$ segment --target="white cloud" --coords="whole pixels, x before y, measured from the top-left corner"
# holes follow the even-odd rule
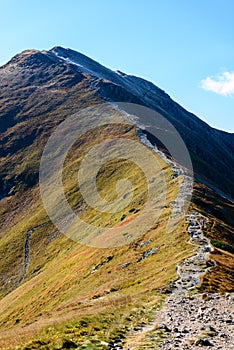
[[[201,81],[201,86],[203,89],[211,91],[224,96],[234,96],[234,72],[225,72],[216,77],[208,77]]]

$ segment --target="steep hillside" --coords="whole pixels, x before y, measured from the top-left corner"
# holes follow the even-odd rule
[[[0,115],[2,136],[0,145],[1,155],[5,156],[24,146],[30,145],[36,136],[38,136],[45,127],[46,121],[40,125],[48,113],[54,112],[57,120],[64,113],[63,117],[74,112],[88,105],[91,90],[101,99],[118,102],[122,101],[138,103],[149,107],[166,117],[177,129],[184,140],[192,157],[195,173],[233,198],[233,184],[234,180],[232,171],[234,160],[233,134],[229,134],[212,128],[174,102],[166,93],[151,83],[142,79],[119,72],[114,72],[85,56],[72,50],[56,47],[49,51],[26,51],[16,56],[0,69],[1,83],[1,106]],[[10,131],[17,123],[25,137],[16,139],[11,137]],[[151,125],[147,125],[149,132],[157,127],[151,119]],[[3,175],[1,187],[9,190]],[[26,126],[29,118],[33,124],[33,129]],[[68,106],[65,111],[63,106],[65,101]],[[77,89],[83,89],[82,95]],[[50,129],[54,124],[46,126]]]
[[[233,257],[234,250],[233,213],[233,158],[233,135],[213,129],[170,99],[168,95],[150,82],[119,72],[114,72],[81,54],[67,49],[57,47],[49,51],[27,50],[17,55],[0,69],[0,290],[0,348],[41,349],[107,349],[117,339],[124,345],[130,333],[140,329],[152,321],[168,294],[178,289],[177,266],[183,266],[183,261],[209,245],[199,245],[189,241],[188,226],[185,214],[169,235],[167,225],[174,208],[180,210],[178,197],[185,172],[183,161],[172,164],[169,152],[156,138],[155,134],[168,136],[168,130],[157,124],[138,108],[125,104],[125,111],[118,107],[118,102],[131,102],[150,108],[166,117],[179,131],[190,152],[197,178],[188,212],[198,212],[206,218],[206,224],[202,224],[202,231],[215,249],[206,252],[198,277],[192,285],[196,292],[234,292]],[[48,216],[41,198],[38,180],[41,156],[49,137],[59,124],[75,113],[82,119],[87,118],[81,113],[88,107],[96,108],[106,101],[115,103],[106,106],[110,120],[118,123],[105,124],[84,132],[67,153],[63,171],[63,182],[66,198],[71,207],[84,221],[97,227],[113,228],[113,236],[140,216],[148,200],[149,189],[144,171],[137,164],[117,155],[100,167],[96,180],[97,190],[106,201],[114,201],[118,198],[117,185],[119,180],[126,179],[132,184],[130,203],[122,209],[107,213],[95,210],[85,202],[77,182],[77,170],[81,165],[87,153],[104,140],[109,149],[115,140],[130,140],[143,147],[160,166],[161,172],[155,169],[155,194],[157,198],[165,197],[156,204],[161,210],[160,215],[153,225],[142,234],[138,234],[139,226],[135,226],[132,232],[124,232],[121,244],[106,248],[112,237],[107,237],[103,245],[83,245],[61,234]],[[125,118],[125,112],[138,117],[144,131]],[[168,158],[162,158],[155,145],[163,150]],[[143,221],[150,221],[152,214],[148,211]],[[78,225],[77,231],[80,236],[83,228]],[[166,187],[162,187],[162,176],[165,180]],[[158,334],[157,343],[164,337]],[[185,186],[183,196],[188,194]]]
[[[56,47],[50,51],[55,53],[57,57],[62,58],[67,62],[74,62],[75,66],[81,71],[87,71],[94,77],[98,79],[96,83],[103,98],[108,100],[120,102],[121,101],[134,102],[151,108],[164,116],[176,127],[189,150],[193,161],[196,174],[207,180],[222,190],[227,194],[233,197],[234,195],[233,188],[234,178],[232,170],[234,159],[234,135],[214,129],[183,108],[171,99],[169,95],[150,82],[138,77],[128,75],[119,71],[114,72],[102,66],[96,62],[81,54],[68,49],[64,49],[60,47]],[[151,125],[148,125],[148,131],[158,127],[151,119]],[[145,121],[143,115],[143,125]]]

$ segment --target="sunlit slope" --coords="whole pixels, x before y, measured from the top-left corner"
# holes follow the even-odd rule
[[[181,222],[172,233],[168,234],[166,227],[173,203],[178,193],[178,179],[173,177],[173,173],[168,165],[158,158],[166,178],[167,190],[166,201],[159,219],[151,229],[142,236],[119,248],[105,249],[83,246],[60,234],[49,220],[43,207],[37,185],[25,193],[8,199],[8,211],[14,222],[13,228],[2,232],[1,250],[2,299],[0,303],[1,312],[0,321],[1,329],[0,338],[2,347],[13,346],[27,343],[34,337],[34,347],[42,349],[42,343],[52,349],[60,346],[71,337],[76,344],[84,344],[86,341],[102,348],[101,342],[118,336],[122,336],[144,319],[150,319],[156,306],[160,304],[164,297],[162,290],[176,278],[175,265],[194,252],[196,248],[187,243],[188,238],[185,221]],[[102,168],[97,179],[97,186],[106,199],[112,198],[117,179],[128,178],[132,183],[135,194],[134,199],[129,206],[122,211],[108,216],[103,215],[101,224],[108,227],[116,225],[122,225],[134,219],[140,212],[147,198],[147,181],[142,171],[131,163],[118,159],[114,159]],[[75,145],[68,155],[64,169],[64,187],[68,201],[74,210],[88,222],[100,224],[100,216],[84,204],[77,183],[77,169],[84,155],[98,140],[110,137],[110,126],[102,130],[86,135],[79,146]],[[233,289],[233,280],[228,252],[216,250],[211,257],[219,262],[204,279],[203,290],[224,291]],[[113,137],[130,138],[137,141],[134,128],[130,125],[122,127],[117,126],[111,130]],[[30,239],[29,266],[23,281],[19,284],[23,271],[26,231],[35,228]],[[209,226],[223,225],[223,232],[228,232],[230,226],[224,226],[224,222],[208,213]],[[194,193],[194,200],[198,199],[199,186]],[[9,203],[14,203],[17,210],[15,214]],[[212,236],[217,238],[217,232],[212,228]],[[224,242],[228,239],[221,235],[219,239]],[[193,209],[198,209],[194,203]]]
[[[159,302],[162,296],[156,294],[157,289],[171,282],[175,277],[175,263],[192,253],[193,248],[186,243],[187,237],[183,221],[171,235],[167,235],[166,226],[171,210],[171,204],[175,199],[178,193],[178,179],[173,178],[173,174],[169,166],[159,158],[160,163],[165,177],[167,186],[166,201],[163,205],[161,214],[158,220],[148,232],[122,247],[109,249],[99,249],[81,245],[70,240],[65,236],[61,235],[51,223],[43,207],[37,185],[25,194],[30,200],[30,206],[21,194],[8,199],[8,204],[19,201],[22,209],[18,208],[17,217],[13,218],[14,226],[2,232],[1,247],[1,256],[2,296],[8,293],[0,302],[1,312],[0,319],[3,339],[11,337],[12,332],[17,333],[19,337],[17,341],[28,334],[34,333],[45,326],[85,315],[98,315],[102,318],[108,318],[108,313],[114,313],[119,318],[126,317],[132,308],[140,304],[146,299],[156,298]],[[74,147],[67,159],[64,170],[64,186],[68,201],[75,211],[79,208],[79,215],[88,222],[106,227],[124,225],[139,215],[147,198],[147,181],[141,169],[130,162],[119,159],[114,159],[101,168],[97,180],[97,186],[107,199],[112,198],[117,179],[128,178],[133,185],[134,195],[131,204],[120,212],[103,216],[100,223],[100,215],[84,205],[77,184],[77,176],[76,169],[85,152],[101,138],[121,136],[137,140],[134,127],[129,126],[104,129],[98,133],[87,134],[79,147]],[[21,281],[24,268],[24,249],[26,233],[34,228],[30,239],[29,264],[25,278]],[[111,328],[120,327],[113,318]],[[108,337],[104,330],[103,336]]]

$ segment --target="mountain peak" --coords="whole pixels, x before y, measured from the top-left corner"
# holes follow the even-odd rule
[[[204,158],[208,161],[206,171],[203,168],[203,175],[207,172],[207,178],[211,180],[213,184],[232,195],[234,190],[231,190],[232,175],[230,168],[229,163],[233,161],[230,151],[233,143],[233,135],[229,135],[214,130],[194,115],[188,112],[178,104],[171,99],[169,95],[151,82],[139,77],[110,69],[83,54],[68,48],[64,48],[60,46],[56,46],[49,50],[26,50],[13,57],[5,66],[1,67],[0,74],[1,83],[0,88],[6,95],[11,90],[17,91],[17,95],[20,88],[40,88],[51,89],[70,88],[80,84],[83,80],[92,93],[99,95],[104,101],[123,102],[131,102],[149,107],[161,114],[165,117],[178,129],[194,156]],[[217,174],[217,155],[219,155],[219,160],[228,175],[227,181],[223,181],[223,174]],[[211,146],[207,145],[205,141],[209,136]],[[214,168],[214,171],[210,171],[211,164]],[[18,103],[22,103],[22,98]]]

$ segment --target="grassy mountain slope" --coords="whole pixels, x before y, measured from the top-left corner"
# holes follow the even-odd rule
[[[88,106],[102,103],[103,93],[114,99],[139,100],[131,89],[125,94],[120,86],[101,80],[95,82],[89,72],[77,70],[75,66],[57,57],[36,51],[27,51],[18,55],[9,63],[0,69],[1,80],[0,141],[0,231],[0,348],[43,349],[70,348],[76,344],[82,348],[97,349],[107,348],[100,342],[123,337],[133,328],[152,318],[154,310],[163,302],[168,285],[176,278],[176,264],[194,253],[195,247],[187,243],[188,238],[185,220],[180,223],[170,235],[166,232],[166,225],[178,192],[178,179],[174,177],[170,166],[154,154],[160,163],[167,183],[166,201],[159,219],[149,231],[134,241],[119,248],[106,249],[83,246],[62,235],[50,221],[43,207],[38,184],[38,172],[41,154],[49,136],[56,126],[68,116]],[[115,159],[103,166],[97,177],[97,187],[107,200],[114,197],[116,181],[127,176],[134,188],[134,197],[130,205],[121,212],[102,216],[84,204],[77,183],[77,169],[86,152],[101,140],[123,137],[137,141],[136,130],[131,124],[108,126],[85,133],[69,153],[66,160],[63,179],[67,199],[73,209],[81,214],[84,220],[107,226],[124,225],[139,214],[147,198],[147,186],[145,177],[141,170],[131,162]],[[206,235],[213,240],[215,248],[211,258],[218,263],[203,278],[200,291],[233,291],[234,282],[233,269],[233,239],[232,220],[233,204],[203,184],[196,183],[191,208],[200,211],[209,218]],[[25,271],[25,241],[28,230],[32,230],[29,245],[29,263]],[[113,118],[119,113],[112,110]]]

